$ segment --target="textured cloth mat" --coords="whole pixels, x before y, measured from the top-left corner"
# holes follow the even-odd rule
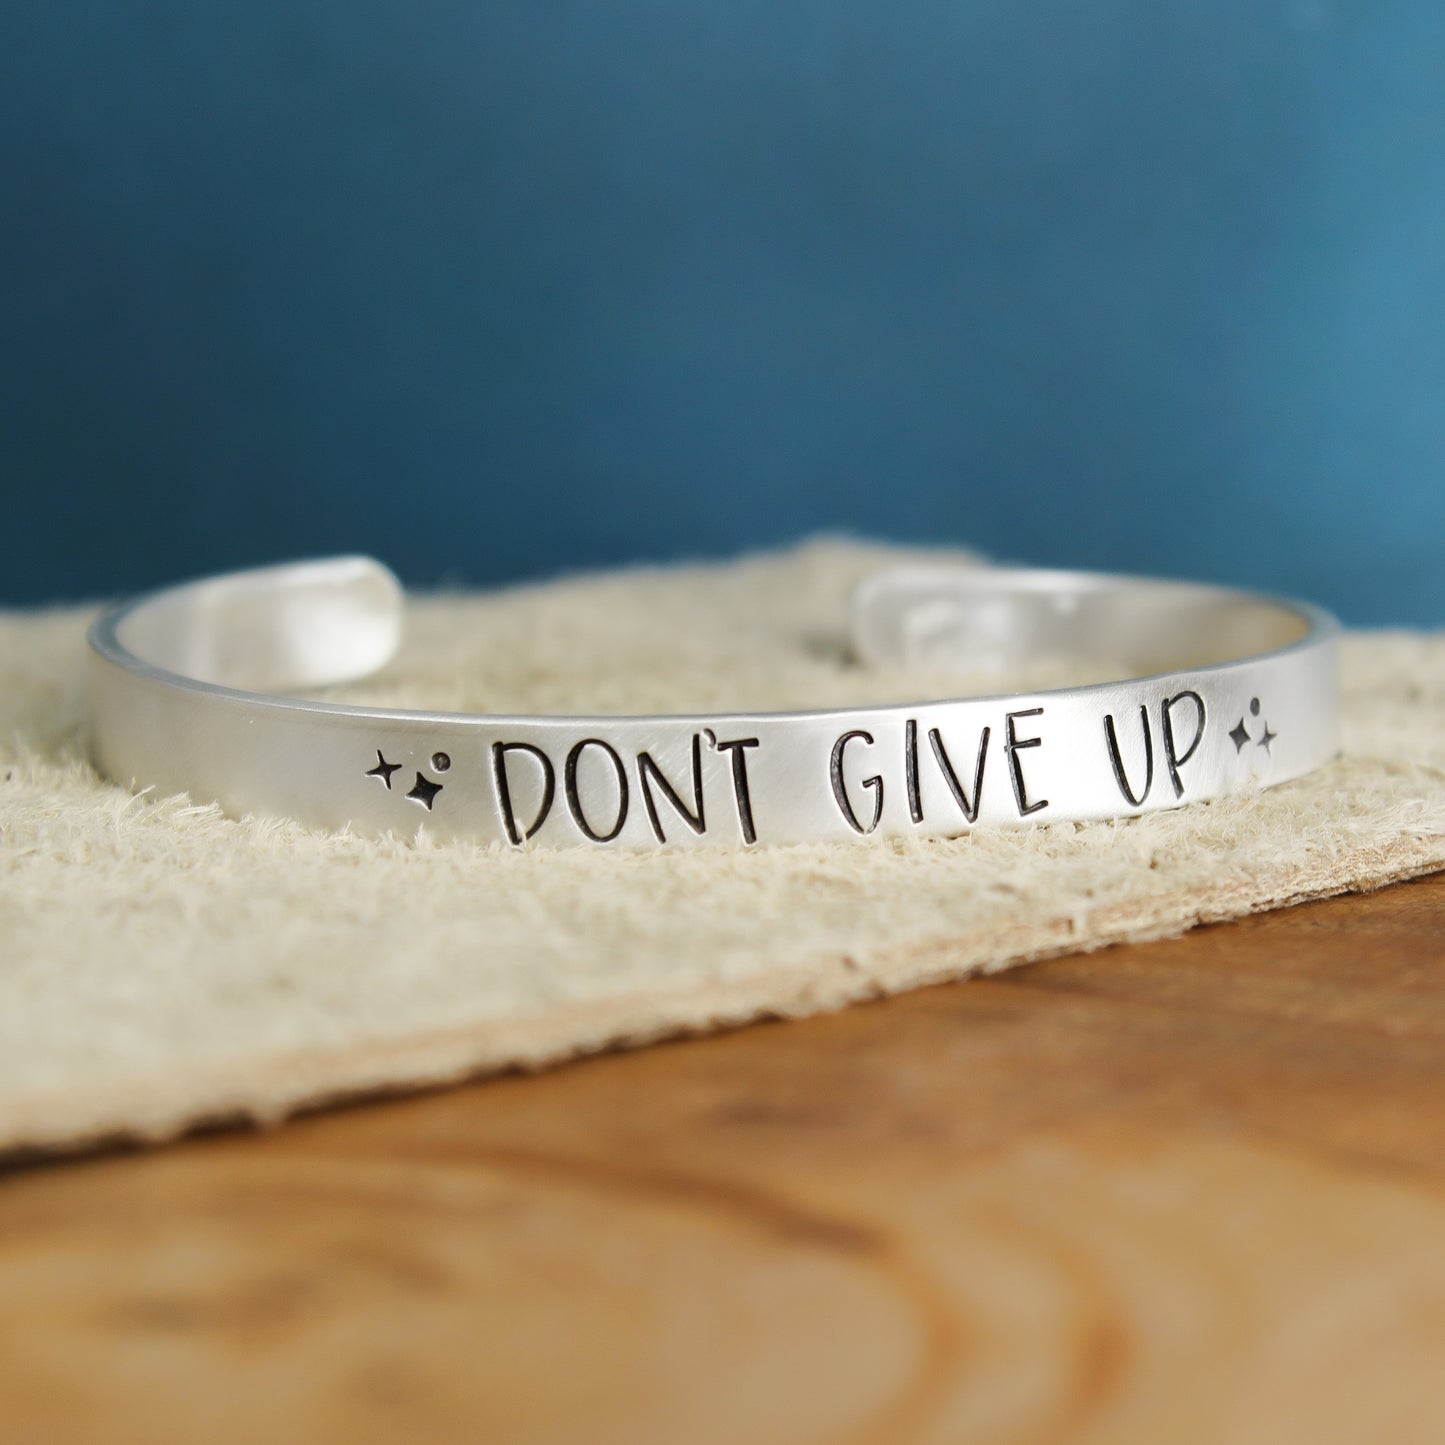
[[[1316,775],[1259,795],[1115,824],[1037,826],[942,841],[663,854],[491,850],[409,837],[375,841],[267,821],[232,821],[202,801],[134,795],[100,780],[85,761],[84,612],[0,616],[0,1147],[73,1147],[120,1136],[157,1139],[217,1118],[276,1119],[307,1104],[444,1081],[773,1016],[806,1014],[890,992],[1116,941],[1178,933],[1194,924],[1445,868],[1445,638],[1405,634],[1354,635],[1344,644],[1345,757]],[[848,590],[866,570],[920,553],[824,541],[724,565],[634,571],[496,593],[414,601],[402,655],[383,676],[332,696],[391,705],[522,712],[673,712],[786,708],[891,701],[1092,679],[1059,675],[965,678],[873,673],[849,662],[844,627]]]

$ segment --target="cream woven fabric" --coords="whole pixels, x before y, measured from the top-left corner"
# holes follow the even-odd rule
[[[531,852],[318,834],[286,823],[226,819],[202,801],[133,795],[99,780],[85,761],[82,612],[0,616],[0,1147],[73,1147],[115,1136],[162,1138],[215,1118],[275,1119],[306,1104],[431,1083],[779,1015],[798,1015],[1065,951],[1180,932],[1193,924],[1445,868],[1445,638],[1392,633],[1346,641],[1346,757],[1314,777],[1257,796],[1118,824],[1044,826],[937,842],[663,855]],[[407,646],[389,673],[346,697],[388,704],[499,711],[620,712],[764,709],[885,701],[1085,679],[1055,675],[967,679],[871,674],[849,662],[842,626],[848,589],[866,570],[912,554],[896,549],[824,542],[726,565],[626,572],[501,593],[420,599],[411,610]]]

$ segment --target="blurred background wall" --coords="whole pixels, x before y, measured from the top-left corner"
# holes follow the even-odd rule
[[[1436,0],[715,0],[47,0],[6,6],[0,21],[0,601],[96,596],[226,566],[354,548],[377,552],[413,582],[492,581],[636,559],[724,553],[827,529],[973,544],[1010,559],[1216,577],[1311,595],[1360,622],[1445,623],[1445,7]]]

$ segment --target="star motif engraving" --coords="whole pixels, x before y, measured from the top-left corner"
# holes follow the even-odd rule
[[[433,782],[418,771],[414,786],[405,796],[425,806],[428,811],[432,810],[435,797],[443,790],[443,785]]]
[[[375,777],[384,782],[389,792],[392,787],[392,776],[395,772],[400,770],[402,765],[388,763],[380,750],[377,750],[378,763],[376,767],[367,771],[365,775],[369,777]]]
[[[1264,748],[1266,752],[1272,755],[1271,745],[1278,735],[1278,734],[1270,729],[1266,721],[1264,732],[1258,740],[1258,746]]]
[[[1235,744],[1237,753],[1241,752],[1246,743],[1250,741],[1250,735],[1242,716],[1235,727],[1231,729],[1228,735]]]

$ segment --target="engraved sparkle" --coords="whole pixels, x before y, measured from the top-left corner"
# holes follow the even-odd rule
[[[442,790],[442,785],[433,782],[417,771],[415,785],[407,792],[406,797],[419,803],[426,807],[428,811],[432,810],[435,798]]]
[[[1242,752],[1247,743],[1253,742],[1272,757],[1272,744],[1277,738],[1279,734],[1270,728],[1267,718],[1262,721],[1263,731],[1257,739],[1250,731],[1245,717],[1241,716],[1235,727],[1230,730],[1228,735],[1235,745],[1237,754]],[[1253,718],[1261,718],[1263,708],[1258,696],[1251,698],[1248,707],[1249,716]]]
[[[377,750],[378,765],[367,771],[364,776],[375,777],[384,782],[387,789],[391,790],[392,784],[391,780],[394,773],[401,769],[402,765],[388,763],[380,750]]]

